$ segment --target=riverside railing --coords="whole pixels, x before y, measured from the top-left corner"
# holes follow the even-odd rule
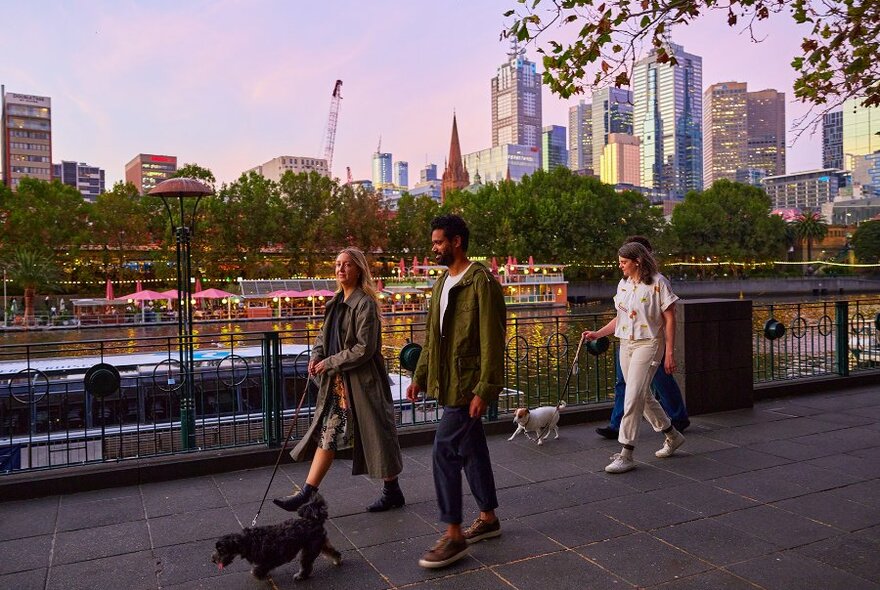
[[[0,346],[0,473],[130,459],[185,452],[180,429],[180,394],[184,381],[191,378],[195,392],[196,418],[195,443],[198,450],[250,445],[279,445],[291,426],[294,439],[302,436],[313,416],[317,390],[305,373],[316,328],[276,332],[210,334],[195,336],[195,367],[191,375],[179,364],[177,337]],[[853,373],[874,368],[880,361],[876,338],[880,298],[874,299],[754,307],[754,381],[760,383]],[[509,314],[505,352],[505,388],[488,418],[506,417],[515,408],[549,404],[588,405],[612,400],[615,377],[613,348],[598,357],[583,351],[573,369],[578,340],[583,329],[597,329],[611,317],[610,312],[586,314],[560,314],[525,318]],[[383,352],[389,372],[398,425],[403,429],[436,421],[442,412],[432,399],[410,403],[405,394],[411,376],[399,367],[398,352],[408,342],[424,343],[424,315],[383,326]],[[87,371],[98,365],[118,370],[118,381],[97,390]],[[561,390],[570,370],[573,374],[565,391]]]
[[[833,375],[843,376],[877,368],[880,364],[880,347],[877,336],[880,325],[880,298],[861,299],[753,306],[754,383],[765,383]]]

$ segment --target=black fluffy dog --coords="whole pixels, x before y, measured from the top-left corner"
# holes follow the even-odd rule
[[[300,518],[288,520],[277,525],[246,528],[241,532],[223,536],[216,543],[216,549],[211,559],[221,569],[233,561],[237,555],[253,564],[252,575],[259,579],[264,579],[272,569],[291,561],[301,552],[300,559],[301,568],[295,577],[296,581],[306,579],[311,574],[313,563],[319,554],[323,553],[337,565],[341,564],[342,556],[329,542],[325,527],[325,522],[328,516],[326,503],[320,495],[316,494],[313,500],[302,506],[298,511]]]

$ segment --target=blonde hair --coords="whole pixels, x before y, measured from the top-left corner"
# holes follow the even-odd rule
[[[359,270],[358,287],[371,297],[378,302],[378,292],[375,282],[372,277],[366,257],[363,251],[358,248],[353,246],[349,246],[340,251],[337,257],[342,254],[347,254]],[[337,292],[343,290],[337,279]]]

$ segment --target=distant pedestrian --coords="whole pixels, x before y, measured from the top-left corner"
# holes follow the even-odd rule
[[[679,387],[673,376],[664,370],[656,370],[651,385],[652,393],[656,395],[661,405],[677,430],[682,433],[690,424],[684,401]],[[623,414],[626,385],[621,368],[619,353],[619,349],[615,349],[615,358],[616,380],[614,389],[615,393],[614,405],[609,425],[605,427],[596,428],[596,432],[607,439],[617,439]],[[642,236],[632,236],[627,238],[625,243],[636,242],[642,244],[649,252],[653,252],[650,241]],[[660,360],[661,367],[665,365],[664,360]]]
[[[487,267],[467,258],[469,231],[463,219],[455,214],[434,218],[431,225],[432,250],[439,264],[449,268],[434,283],[426,326],[426,341],[406,397],[415,403],[421,391],[437,399],[444,410],[435,434],[433,450],[433,474],[441,521],[447,525],[447,531],[419,561],[420,567],[441,568],[456,562],[467,554],[468,544],[501,535],[500,523],[495,513],[498,503],[489,451],[481,419],[489,404],[495,401],[503,388],[504,348],[506,311],[502,289]],[[480,513],[471,526],[462,532],[462,469]]]
[[[12,317],[14,318],[18,313],[18,302],[16,298],[13,298],[10,305],[11,313]]]
[[[650,392],[651,381],[665,354],[664,369],[669,374],[674,373],[675,303],[678,298],[672,291],[668,279],[659,273],[653,256],[642,244],[631,242],[623,245],[618,251],[619,266],[623,274],[614,299],[617,315],[598,331],[584,331],[582,337],[589,341],[614,334],[620,339],[620,363],[626,385],[623,415],[618,440],[622,445],[621,452],[612,456],[612,462],[604,468],[607,473],[623,473],[634,468],[633,452],[642,416],[646,418],[654,429],[665,434],[664,446],[654,454],[661,458],[669,457],[684,443],[685,438],[673,425],[661,406]]]

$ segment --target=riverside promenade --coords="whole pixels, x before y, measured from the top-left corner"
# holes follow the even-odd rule
[[[13,502],[0,502],[0,588],[14,590],[333,588],[351,590],[391,588],[520,589],[566,589],[639,588],[713,590],[880,589],[880,384],[870,386],[759,402],[753,409],[693,416],[685,446],[670,460],[653,457],[662,439],[643,423],[641,444],[636,449],[637,470],[612,476],[602,470],[619,445],[593,433],[597,423],[562,426],[560,438],[538,447],[520,437],[509,443],[505,434],[490,437],[502,522],[503,536],[474,545],[469,556],[446,570],[419,569],[417,559],[439,537],[429,446],[404,448],[405,468],[400,479],[409,504],[403,509],[380,514],[364,514],[363,509],[379,492],[379,483],[349,475],[350,462],[338,460],[320,489],[330,505],[329,535],[345,559],[339,568],[319,557],[311,580],[295,582],[296,563],[276,569],[268,582],[251,579],[247,564],[237,561],[221,572],[209,561],[215,538],[251,523],[272,467]],[[283,464],[271,489],[270,498],[303,483],[307,465]],[[287,516],[267,501],[258,524],[276,523]],[[465,497],[467,519],[475,515],[471,497]]]

